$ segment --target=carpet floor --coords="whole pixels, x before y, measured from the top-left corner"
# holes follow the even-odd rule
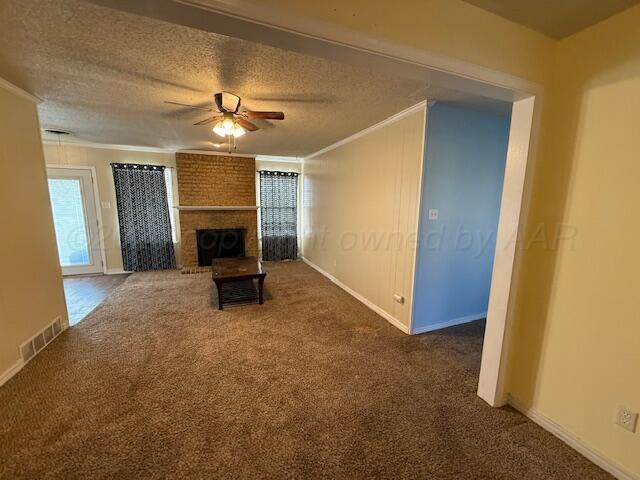
[[[588,479],[612,478],[512,408],[492,409],[476,396],[483,329],[481,322],[414,337],[405,335],[306,265],[294,262],[266,264],[266,304],[216,309],[216,293],[209,274],[182,275],[176,271],[134,273],[80,324],[64,332],[0,390],[0,478],[239,478]]]

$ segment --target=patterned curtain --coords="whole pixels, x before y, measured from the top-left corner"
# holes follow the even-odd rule
[[[164,167],[160,166],[128,164],[112,164],[116,194],[124,271],[135,271],[171,269],[176,267],[164,171]]]
[[[260,205],[262,245],[262,258],[267,261],[276,260],[297,259],[297,186],[298,174],[290,172],[260,171]]]

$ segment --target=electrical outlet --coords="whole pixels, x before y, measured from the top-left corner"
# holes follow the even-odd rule
[[[624,407],[620,406],[617,413],[616,422],[617,425],[633,433],[636,429],[638,418],[638,413],[630,410]]]
[[[438,220],[439,214],[439,213],[438,209],[429,209],[428,212],[428,216],[429,220]]]

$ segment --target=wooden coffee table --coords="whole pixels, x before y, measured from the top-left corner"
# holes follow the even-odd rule
[[[263,304],[263,287],[266,274],[262,268],[261,262],[256,257],[237,257],[235,258],[218,258],[213,260],[212,265],[212,278],[216,286],[218,293],[218,308],[222,311],[224,303],[243,303],[257,300],[259,304]],[[258,291],[256,292],[255,286],[253,281],[258,279]]]

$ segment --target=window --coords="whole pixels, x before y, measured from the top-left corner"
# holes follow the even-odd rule
[[[288,259],[295,260],[297,256],[297,188],[298,174],[292,172],[260,171],[260,209],[262,244],[262,260],[284,260]]]
[[[74,178],[49,178],[48,182],[60,263],[62,267],[90,265],[89,242],[82,195],[81,180]]]
[[[117,205],[121,248],[124,271],[135,271],[167,269],[175,268],[175,256],[169,205],[166,186],[165,167],[156,165],[111,163],[113,174]]]

